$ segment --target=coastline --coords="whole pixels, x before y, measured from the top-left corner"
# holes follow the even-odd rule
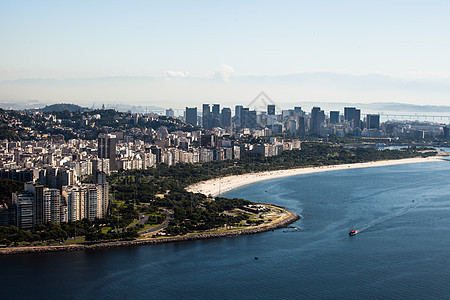
[[[144,245],[154,245],[168,243],[188,241],[226,237],[233,237],[250,234],[265,232],[285,227],[301,218],[297,215],[283,208],[276,206],[278,208],[284,210],[284,215],[268,224],[265,224],[243,229],[239,229],[217,232],[194,233],[181,236],[167,237],[140,239],[127,241],[102,242],[91,244],[74,244],[45,246],[23,247],[16,247],[0,248],[0,255],[31,254],[54,252],[78,251],[83,250],[87,251],[94,250],[98,250],[111,248],[126,247]]]
[[[300,217],[284,208],[278,207],[284,211],[284,216],[277,219],[268,224],[260,225],[242,229],[235,229],[218,232],[214,232],[192,233],[181,236],[150,238],[141,239],[126,241],[101,242],[90,244],[76,244],[22,247],[14,247],[0,248],[0,255],[6,255],[40,253],[70,251],[78,251],[83,250],[87,251],[121,247],[126,247],[142,245],[154,245],[159,244],[225,237],[232,237],[269,231],[285,227],[290,224],[300,219]],[[429,162],[442,160],[441,156],[423,158],[421,157],[360,163],[301,168],[236,175],[213,179],[197,183],[186,188],[187,192],[202,193],[206,195],[216,196],[236,188],[261,181],[285,177],[323,172],[362,168],[389,166],[394,165]],[[273,203],[268,205],[276,206]]]
[[[239,175],[235,175],[203,181],[192,185],[186,188],[187,191],[197,193],[201,193],[208,196],[210,195],[214,197],[234,189],[254,183],[266,180],[292,176],[332,171],[351,169],[397,165],[404,164],[429,162],[432,161],[439,161],[443,157],[437,156],[424,158],[420,157],[412,158],[379,161],[359,163],[314,167],[310,167],[272,171],[268,171],[255,173],[250,173]]]

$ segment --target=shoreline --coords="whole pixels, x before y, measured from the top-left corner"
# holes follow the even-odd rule
[[[239,175],[234,175],[212,179],[194,184],[186,188],[187,191],[197,193],[201,193],[208,196],[210,195],[215,197],[232,190],[240,187],[262,181],[298,175],[302,175],[323,172],[362,168],[390,166],[395,165],[438,161],[442,160],[442,156],[434,156],[425,158],[421,157],[368,162],[348,164],[313,167],[308,167],[292,169],[288,169],[273,171],[269,171],[254,173],[250,173]]]
[[[0,248],[0,255],[36,254],[39,253],[58,252],[79,251],[83,250],[87,251],[125,247],[145,245],[155,245],[160,244],[208,239],[224,237],[234,237],[242,235],[252,234],[270,231],[284,227],[300,219],[300,216],[287,210],[287,209],[271,204],[273,206],[283,210],[285,215],[270,223],[251,227],[250,228],[230,230],[229,231],[215,232],[193,233],[180,236],[140,239],[128,241],[101,242],[92,244],[74,244],[47,246],[21,247],[16,247]]]
[[[243,229],[237,229],[219,232],[215,232],[193,233],[181,236],[152,238],[141,239],[126,241],[101,242],[90,244],[76,244],[22,247],[14,247],[0,248],[0,255],[30,254],[54,252],[73,251],[85,250],[85,251],[144,245],[154,245],[168,243],[225,237],[232,237],[269,231],[285,227],[301,218],[301,217],[286,209],[273,204],[268,204],[283,209],[286,215],[270,223]],[[213,179],[197,183],[186,188],[186,190],[191,192],[214,196],[243,186],[262,181],[267,180],[292,176],[309,174],[332,171],[362,168],[387,166],[405,164],[429,162],[442,160],[442,156],[436,156],[424,158],[421,157],[360,163],[299,168],[255,173],[249,173],[241,175],[235,175]]]

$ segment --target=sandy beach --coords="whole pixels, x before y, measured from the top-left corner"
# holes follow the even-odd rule
[[[217,196],[224,193],[239,187],[265,180],[290,176],[340,170],[373,167],[378,167],[404,164],[428,162],[441,160],[441,157],[429,157],[427,158],[412,158],[361,163],[325,166],[293,169],[263,172],[229,176],[205,181],[190,186],[186,189],[191,192],[200,193],[207,195]]]

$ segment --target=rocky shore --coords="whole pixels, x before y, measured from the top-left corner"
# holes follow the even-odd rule
[[[252,234],[269,231],[285,227],[290,224],[298,220],[301,217],[291,212],[285,210],[288,214],[285,218],[273,223],[245,229],[241,229],[221,232],[216,232],[198,233],[172,237],[165,237],[146,239],[127,241],[108,242],[91,244],[74,244],[50,246],[20,247],[11,247],[0,249],[0,255],[26,254],[33,253],[41,253],[66,251],[95,250],[110,248],[125,247],[141,245],[147,245],[167,243],[187,241],[225,237],[230,237],[249,234]]]

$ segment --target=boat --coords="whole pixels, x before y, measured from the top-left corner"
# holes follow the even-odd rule
[[[357,230],[352,230],[349,232],[349,236],[353,236],[357,234],[358,233]]]

